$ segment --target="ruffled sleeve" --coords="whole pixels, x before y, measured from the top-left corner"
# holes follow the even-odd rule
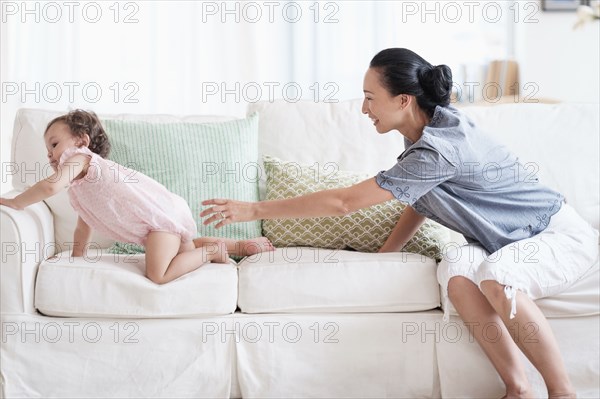
[[[86,155],[91,158],[86,175],[81,178],[76,180],[70,179],[72,184],[77,184],[86,179],[92,178],[95,179],[98,171],[94,157],[95,154],[86,147],[70,147],[64,151],[59,160],[59,166],[64,168],[66,162],[74,156],[80,154]]]
[[[78,154],[82,154],[87,155],[91,157],[93,156],[93,153],[86,147],[70,147],[64,151],[59,160],[59,165],[61,166],[63,165],[65,161]]]

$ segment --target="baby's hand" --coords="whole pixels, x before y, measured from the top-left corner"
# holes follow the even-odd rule
[[[14,199],[4,198],[0,198],[0,205],[6,206],[17,210],[23,210],[24,208],[19,205]]]

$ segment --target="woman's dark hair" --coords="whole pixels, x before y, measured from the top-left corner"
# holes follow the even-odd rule
[[[390,48],[381,51],[371,60],[370,67],[378,70],[382,76],[382,83],[391,95],[396,96],[401,94],[415,95],[418,105],[432,118],[436,106],[449,106],[452,87],[452,71],[447,65],[434,66],[412,51],[404,48]]]
[[[54,119],[47,125],[45,134],[51,126],[58,122],[66,123],[74,137],[83,138],[86,133],[90,138],[89,150],[104,158],[109,154],[111,146],[106,133],[99,119],[95,113],[77,109]]]

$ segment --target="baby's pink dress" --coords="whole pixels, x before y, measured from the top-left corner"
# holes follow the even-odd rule
[[[69,173],[68,159],[77,154],[84,154],[91,158],[86,175],[71,182],[68,192],[72,206],[83,220],[93,229],[114,240],[145,245],[148,234],[153,231],[162,231],[179,235],[182,242],[188,242],[197,235],[197,228],[190,209],[186,201],[178,195],[172,193],[161,184],[140,172],[122,166],[112,161],[103,158],[92,152],[86,147],[78,148],[74,147],[65,150],[58,163],[63,166],[63,172]]]

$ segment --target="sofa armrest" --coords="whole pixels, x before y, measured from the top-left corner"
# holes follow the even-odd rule
[[[28,206],[25,210],[19,211],[0,205],[1,260],[0,258],[0,310],[1,314],[18,313],[35,313],[34,300],[34,294],[35,280],[38,267],[43,260],[54,255],[56,248],[54,241],[54,222],[52,214],[44,202]],[[12,197],[18,193],[13,191],[2,196]]]

